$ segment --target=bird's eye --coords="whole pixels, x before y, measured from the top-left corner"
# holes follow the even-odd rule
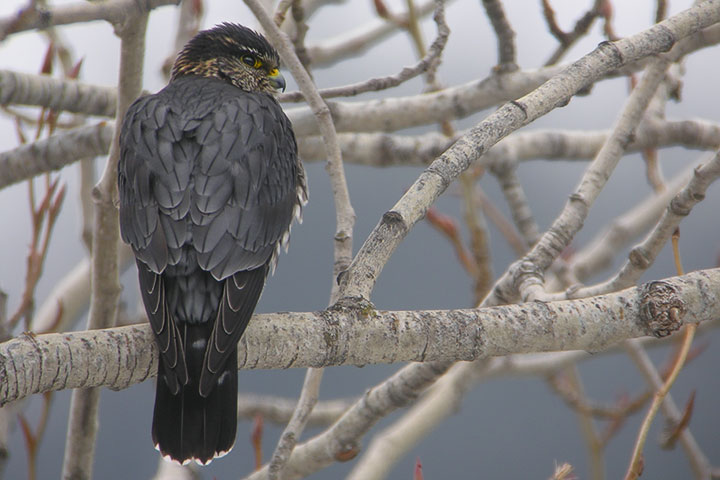
[[[257,69],[261,67],[262,66],[262,62],[258,59],[251,55],[246,55],[242,57],[242,61],[248,65],[252,67]]]

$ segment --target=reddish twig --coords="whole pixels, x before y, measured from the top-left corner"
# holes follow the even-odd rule
[[[456,221],[449,216],[438,212],[436,208],[432,207],[427,211],[425,219],[428,223],[447,238],[453,247],[460,263],[470,276],[474,276],[477,270],[477,266],[471,255],[467,250],[462,241]]]
[[[549,0],[542,0],[543,14],[551,34],[563,45],[569,42],[569,35],[565,32],[562,29],[557,22],[554,10],[550,4]]]
[[[253,447],[255,455],[255,471],[259,470],[262,466],[262,441],[264,429],[264,422],[262,414],[257,414],[254,418],[253,428],[251,434],[251,443]]]
[[[27,267],[25,285],[20,304],[8,321],[8,330],[11,331],[21,319],[25,318],[25,329],[30,331],[32,314],[34,303],[34,294],[36,286],[41,276],[52,232],[65,196],[66,189],[64,185],[58,189],[58,179],[48,184],[50,176],[46,176],[46,193],[39,205],[35,206],[33,179],[29,183],[32,229],[32,237],[26,263]]]
[[[693,411],[696,391],[693,390],[686,404],[680,421],[673,425],[665,432],[661,441],[661,447],[665,449],[673,449],[681,434],[689,424]]]
[[[39,446],[46,429],[49,417],[50,409],[53,396],[53,392],[47,392],[42,395],[43,401],[43,405],[40,417],[37,425],[34,431],[26,417],[21,413],[17,414],[18,421],[20,425],[28,454],[27,458],[28,466],[28,480],[33,480],[36,478],[37,464],[37,457]]]
[[[523,255],[527,250],[526,244],[514,226],[495,205],[490,198],[486,195],[482,189],[476,188],[476,199],[485,216],[492,222],[515,252],[517,256]]]
[[[416,460],[414,470],[413,480],[424,480],[424,479],[420,457],[417,457]]]

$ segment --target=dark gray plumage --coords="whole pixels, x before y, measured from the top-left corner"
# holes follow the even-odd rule
[[[119,165],[120,226],[123,240],[130,244],[136,256],[143,301],[161,353],[152,438],[162,454],[183,463],[192,459],[204,464],[230,450],[236,435],[237,343],[245,329],[260,296],[268,272],[274,268],[280,246],[287,241],[293,216],[298,216],[307,196],[305,180],[290,122],[268,90],[283,83],[277,71],[277,54],[261,36],[239,25],[225,24],[199,34],[178,57],[171,82],[161,92],[138,99],[127,111],[120,138],[121,155]],[[217,52],[207,49],[218,43]]]

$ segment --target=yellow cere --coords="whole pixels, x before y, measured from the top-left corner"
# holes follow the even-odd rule
[[[278,69],[276,67],[268,72],[268,75],[272,77],[277,76],[279,73]]]

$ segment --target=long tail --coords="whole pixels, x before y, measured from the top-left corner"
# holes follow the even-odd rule
[[[223,455],[230,451],[234,444],[237,424],[237,346],[232,346],[233,352],[229,355],[215,386],[205,398],[199,394],[199,374],[201,370],[207,342],[212,326],[207,324],[185,325],[180,329],[186,349],[187,371],[191,372],[189,383],[181,387],[178,395],[173,395],[165,379],[165,368],[162,355],[160,358],[152,430],[152,438],[155,445],[162,455],[183,464],[193,460],[203,464],[209,463],[212,459]]]

